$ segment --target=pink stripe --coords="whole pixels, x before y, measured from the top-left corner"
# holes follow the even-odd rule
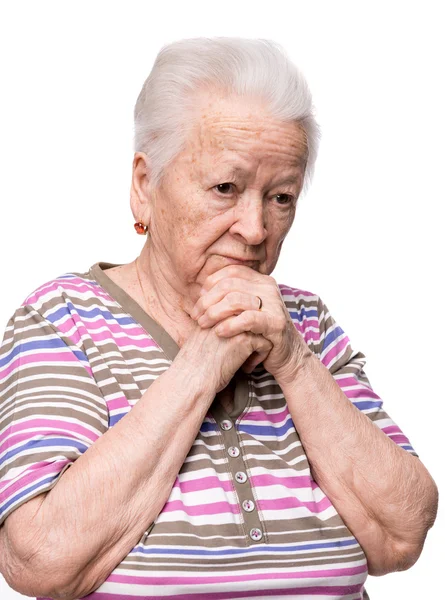
[[[37,419],[39,418],[16,424],[14,423],[0,435],[0,453],[12,446],[25,440],[30,440],[34,438],[40,439],[44,436],[48,436],[61,435],[67,438],[77,439],[76,435],[70,436],[68,432],[75,433],[88,439],[93,443],[98,437],[97,435],[81,425],[57,420],[52,421],[47,419]],[[36,431],[29,431],[35,428],[43,428]]]
[[[264,474],[260,475],[255,475],[250,478],[254,487],[262,487],[276,485],[280,485],[290,489],[312,488],[313,481],[309,475],[280,477],[270,474]]]
[[[302,322],[305,326],[306,328],[311,327],[315,327],[313,328],[319,329],[319,322],[317,317],[311,316],[307,316],[304,312],[301,316]],[[319,332],[315,331],[314,334],[319,336]]]
[[[38,289],[26,298],[22,305],[23,307],[27,304],[33,304],[43,296],[51,291],[57,291],[60,284],[55,282],[56,281],[52,281],[39,287]]]
[[[356,377],[352,375],[347,376],[343,375],[342,375],[338,377],[337,382],[338,383],[345,387],[350,386],[355,386],[359,383]],[[365,384],[360,384],[363,385]]]
[[[372,394],[373,392],[372,388],[368,386],[364,383],[358,381],[357,377],[353,376],[350,376],[346,377],[342,376],[337,378],[337,383],[343,387],[354,386],[360,385],[361,386],[363,390],[369,390]]]
[[[129,346],[133,346],[144,349],[152,347],[159,348],[154,341],[148,336],[141,339],[136,339],[125,336],[119,337],[117,338],[110,335],[110,332],[104,331],[106,332],[97,333],[89,332],[90,337],[94,341],[112,340],[116,345],[120,349],[124,349]]]
[[[116,344],[118,348],[122,349],[129,345],[132,345],[141,348],[158,347],[152,339],[148,335],[139,340],[128,338],[130,337],[125,336],[117,338],[112,336],[109,330],[107,330],[100,332],[94,332],[89,330],[83,322],[77,313],[71,313],[73,321],[80,334],[91,338],[94,342],[98,342],[106,340],[111,340]],[[104,319],[102,323],[108,327],[109,323]]]
[[[74,343],[74,340],[76,344],[81,340],[81,336],[79,332],[73,319],[69,318],[62,322],[57,323],[57,329],[66,336],[74,327],[75,331],[72,333],[70,333],[71,338]]]
[[[346,396],[350,399],[354,399],[373,400],[381,401],[380,397],[367,387],[362,388],[364,389],[352,390],[343,390]],[[343,381],[341,380],[336,382],[343,388]],[[357,380],[356,383],[357,385]]]
[[[322,512],[332,506],[330,500],[325,496],[321,501],[301,501],[295,497],[280,498],[271,500],[267,499],[258,500],[257,504],[260,510],[284,510],[294,508],[305,508],[314,514]]]
[[[304,328],[302,324],[297,320],[293,320],[294,325],[298,332],[302,335],[304,335]]]
[[[75,326],[71,319],[70,319],[63,323],[59,323],[57,327],[60,332],[67,336],[69,331],[70,333],[70,339],[74,345],[78,345],[82,343],[82,339],[80,333]],[[71,331],[73,328],[74,326],[74,331]]]
[[[142,576],[111,574],[106,581],[115,583],[145,585],[195,585],[241,582],[295,579],[306,579],[313,578],[317,579],[341,577],[352,577],[367,572],[367,565],[361,565],[356,567],[330,569],[281,573],[272,572],[270,573],[259,573],[239,575],[226,575],[194,577],[178,577]]]
[[[81,338],[80,330],[82,330],[83,334],[95,341],[111,340],[120,347],[125,347],[125,344],[120,344],[121,341],[143,348],[149,348],[151,347],[159,349],[159,347],[153,339],[140,327],[123,327],[117,323],[113,323],[102,318],[97,321],[87,323],[88,330],[82,322],[78,320],[70,319],[62,323],[58,324],[58,329],[66,335],[75,327],[75,332],[69,334],[74,343],[78,343]],[[138,336],[144,336],[140,341],[130,337],[131,335]],[[96,332],[93,330],[106,327],[106,331]],[[128,334],[126,336],[116,337],[112,334],[120,334],[122,333]]]
[[[232,504],[224,501],[206,504],[202,504],[193,506],[187,506],[180,500],[174,500],[166,503],[161,513],[180,510],[191,516],[197,516],[229,513],[236,514],[240,513],[240,508],[238,504]]]
[[[128,407],[129,405],[128,401],[125,396],[120,396],[120,397],[113,399],[107,400],[107,404],[109,411],[112,411]]]
[[[91,291],[94,295],[103,297],[112,300],[108,294],[104,293],[101,287],[91,284],[80,278],[73,278],[67,279],[59,278],[51,281],[41,286],[25,299],[22,305],[31,304],[35,302],[47,294],[52,291],[58,292],[60,287],[64,290],[85,291]],[[78,286],[75,282],[79,282]]]
[[[342,340],[338,340],[326,355],[322,358],[323,365],[324,363],[326,367],[337,355],[340,355],[343,350],[349,343],[349,339],[346,335]]]
[[[297,319],[293,319],[294,324],[298,331],[303,334],[304,333],[305,338],[311,339],[312,338],[319,343],[320,339],[320,334],[318,330],[319,328],[319,323],[317,318],[311,316],[309,317],[304,314],[300,316],[301,322]],[[309,331],[310,326],[316,330],[314,331]]]
[[[172,488],[179,488],[182,493],[186,493],[199,491],[213,489],[217,488],[218,489],[222,488],[225,492],[229,492],[235,490],[230,480],[221,481],[217,476],[209,476],[201,478],[185,481],[181,481],[177,478]]]
[[[17,481],[9,486],[7,490],[5,490],[5,484],[12,480],[2,481],[2,490],[0,493],[0,503],[5,500],[14,496],[16,492],[24,490],[31,485],[37,480],[49,475],[58,474],[64,467],[67,463],[71,463],[72,461],[68,459],[57,461],[44,466],[44,461],[28,467],[25,475],[21,475]]]
[[[269,414],[262,410],[254,411],[252,410],[247,414],[246,419],[242,422],[250,421],[269,422],[276,423],[280,423],[284,421],[289,414],[289,409],[288,411],[287,405],[283,410],[278,413],[273,413]]]
[[[392,439],[395,443],[400,444],[406,444],[411,445],[410,442],[406,436],[402,434],[398,434],[400,435],[389,435],[390,439]]]
[[[101,328],[105,326],[110,331],[115,334],[125,333],[130,336],[132,335],[139,336],[146,336],[147,332],[141,327],[133,324],[129,325],[124,325],[106,320],[106,319],[101,317],[94,321],[88,321],[87,325],[89,331]]]
[[[402,433],[401,429],[396,425],[395,424],[393,425],[387,426],[382,428],[382,431],[386,433],[388,435],[394,433]]]
[[[320,336],[318,332],[314,331],[305,330],[304,334],[304,338],[306,342],[307,343],[312,341],[314,343],[319,343],[320,341]],[[318,328],[318,321],[317,324],[313,326]]]
[[[204,592],[173,594],[175,595],[150,596],[144,593],[143,597],[134,595],[124,594],[115,594],[97,591],[83,597],[83,600],[150,600],[182,600],[236,600],[237,598],[256,597],[261,596],[265,597],[278,595],[283,596],[299,596],[303,595],[318,596],[335,596],[338,598],[355,593],[359,593],[363,588],[363,583],[344,586],[307,586],[287,589],[279,588],[260,589],[249,591],[238,591],[218,592],[214,591],[210,592]],[[51,600],[51,598],[38,598],[35,600]]]
[[[411,445],[410,441],[396,424],[388,426],[382,428],[382,431],[390,437],[394,441],[399,444],[406,444]]]
[[[106,292],[99,285],[95,285],[89,282],[84,279],[78,278],[62,279],[64,278],[55,280],[66,290],[76,291],[83,292],[87,292],[89,291],[96,296],[109,299],[114,302]]]
[[[26,355],[27,354],[20,354],[16,359],[0,372],[0,378],[5,378],[17,367],[21,365],[27,365],[35,363],[44,362],[46,367],[50,363],[65,362],[78,363],[84,366],[72,352],[72,351],[68,349],[65,351],[61,351],[52,353],[44,352],[35,353]]]
[[[296,299],[301,296],[306,297],[316,298],[315,294],[309,291],[291,287],[284,284],[278,284],[279,289],[285,294],[285,295],[290,296]]]

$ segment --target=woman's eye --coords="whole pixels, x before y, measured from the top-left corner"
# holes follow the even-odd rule
[[[289,194],[279,194],[275,196],[277,199],[278,204],[279,204],[283,205],[292,203],[293,199],[293,196]],[[283,201],[279,201],[278,199],[282,197]]]
[[[230,188],[235,186],[235,184],[231,182],[225,182],[214,186],[221,195],[227,195],[231,193],[231,189]],[[273,197],[277,198],[277,204],[284,206],[291,204],[293,202],[294,196],[287,194],[278,194]]]
[[[217,188],[225,188],[226,190],[227,191],[221,190],[223,189],[218,189],[218,193],[219,192],[225,195],[228,190],[227,190],[227,186],[233,186],[234,184],[230,182],[224,182],[226,183],[219,184],[214,187]]]

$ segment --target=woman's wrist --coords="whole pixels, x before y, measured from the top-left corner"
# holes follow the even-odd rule
[[[182,347],[168,370],[172,376],[174,376],[175,383],[179,390],[187,390],[187,401],[193,404],[199,401],[203,402],[207,402],[209,407],[215,396],[217,391],[217,385],[212,374],[215,369],[210,358],[207,360],[200,360]]]
[[[304,342],[298,350],[291,356],[288,362],[283,364],[272,374],[284,393],[287,388],[295,383],[299,378],[304,377],[304,374],[307,370],[313,360],[319,360]]]

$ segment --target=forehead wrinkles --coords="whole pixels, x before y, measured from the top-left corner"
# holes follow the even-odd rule
[[[210,116],[204,113],[196,126],[192,154],[193,152],[195,161],[198,153],[202,155],[208,153],[214,156],[225,151],[237,152],[241,154],[247,153],[246,158],[251,159],[271,158],[279,162],[298,166],[304,164],[307,158],[307,148],[305,131],[296,123],[284,123],[263,115],[254,116],[250,114],[246,117],[237,115],[216,114]]]

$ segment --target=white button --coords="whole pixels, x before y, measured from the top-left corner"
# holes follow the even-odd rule
[[[235,474],[235,478],[238,483],[243,483],[247,481],[247,477],[246,473],[242,472],[238,472]]]
[[[258,528],[252,528],[250,531],[250,536],[252,540],[256,541],[261,540],[262,536],[263,536],[262,531]]]
[[[243,509],[248,512],[252,512],[254,510],[255,506],[253,501],[251,500],[244,500],[242,504]]]
[[[226,431],[231,429],[232,427],[232,422],[229,420],[223,420],[220,424],[221,429],[226,430]]]
[[[228,452],[231,457],[238,457],[240,453],[240,451],[238,447],[236,447],[232,446],[228,448]]]

